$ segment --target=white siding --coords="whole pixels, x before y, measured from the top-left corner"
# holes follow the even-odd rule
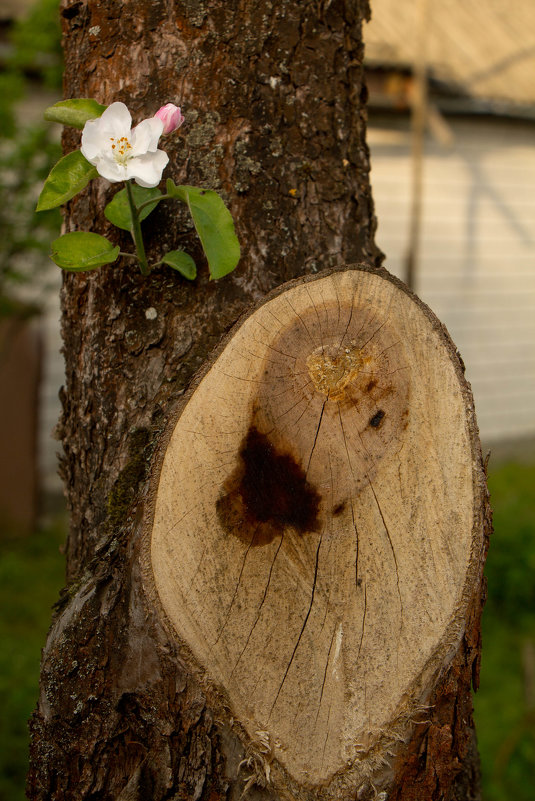
[[[481,435],[487,441],[535,434],[535,124],[480,118],[450,120],[454,143],[449,149],[430,139],[426,143],[421,244],[417,268],[416,291],[444,322],[463,357],[473,389]],[[407,118],[371,116],[368,138],[371,152],[371,178],[378,222],[378,244],[386,255],[385,267],[403,278],[409,226],[410,194],[410,138]]]

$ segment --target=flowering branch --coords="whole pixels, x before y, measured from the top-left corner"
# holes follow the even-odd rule
[[[137,259],[141,274],[148,275],[153,268],[162,264],[168,265],[190,280],[196,278],[196,266],[191,256],[179,250],[168,252],[158,261],[149,266],[144,245],[141,223],[161,201],[174,199],[187,205],[207,259],[211,278],[219,278],[234,270],[241,255],[231,216],[217,192],[189,186],[178,186],[168,178],[165,194],[157,188],[169,159],[166,153],[158,147],[161,136],[175,133],[185,121],[180,108],[170,103],[159,109],[153,117],[144,120],[132,129],[131,114],[123,103],[116,102],[106,107],[91,99],[74,99],[57,103],[45,111],[45,118],[82,129],[81,149],[62,158],[53,168],[44,185],[37,206],[38,211],[56,207],[70,200],[92,180],[100,175],[112,183],[124,183],[124,188],[117,193],[104,209],[104,214],[110,222],[131,234],[136,253],[123,253],[103,236],[87,232],[74,232],[63,235],[52,243],[52,258],[63,270],[80,271],[96,269],[123,256]]]

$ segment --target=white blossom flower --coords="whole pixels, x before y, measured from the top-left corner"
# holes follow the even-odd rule
[[[167,154],[158,148],[158,142],[164,127],[164,122],[155,116],[144,120],[132,129],[131,114],[122,102],[113,102],[100,117],[85,124],[82,135],[81,152],[88,161],[95,166],[99,174],[111,182],[117,182],[134,179],[138,185],[148,188],[156,187],[161,180],[162,173],[169,160]]]

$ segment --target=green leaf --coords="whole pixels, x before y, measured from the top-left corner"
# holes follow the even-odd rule
[[[191,256],[180,250],[175,250],[167,253],[162,257],[162,262],[170,266],[182,274],[186,278],[189,280],[195,280],[197,273],[197,271],[195,263]]]
[[[73,232],[61,236],[52,243],[52,250],[51,257],[58,266],[65,270],[78,272],[95,269],[105,264],[114,262],[119,255],[119,246],[114,246],[104,237],[94,233],[84,232]]]
[[[132,225],[132,218],[126,189],[123,189],[114,196],[112,200],[104,209],[104,213],[108,220],[118,227],[127,231],[131,231]],[[132,184],[132,189],[135,203],[137,207],[152,198],[156,198],[155,202],[148,205],[142,209],[139,215],[140,221],[144,220],[154,209],[157,206],[162,193],[157,187],[151,188],[147,188],[141,187],[136,184]]]
[[[78,98],[58,102],[45,110],[44,115],[45,120],[72,126],[79,129],[83,129],[86,121],[100,117],[107,107],[90,98]]]
[[[236,236],[232,218],[221,198],[216,192],[189,186],[176,186],[172,180],[167,179],[167,193],[187,204],[207,259],[211,278],[216,279],[223,277],[235,269],[240,257],[240,246]]]
[[[180,185],[176,185],[172,179],[167,179],[166,184],[166,190],[168,194],[182,201],[187,204],[188,200],[188,194],[186,190],[194,187],[189,187]]]
[[[46,180],[38,200],[36,211],[41,211],[51,209],[61,205],[69,200],[81,191],[88,184],[90,180],[98,176],[96,168],[88,162],[79,150],[70,153],[62,158],[52,169]]]

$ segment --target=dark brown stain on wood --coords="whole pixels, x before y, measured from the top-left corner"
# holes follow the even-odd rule
[[[381,424],[385,416],[385,412],[380,409],[373,415],[369,422],[369,425],[374,428],[378,428]]]
[[[279,453],[267,437],[253,426],[249,430],[240,454],[244,467],[244,473],[240,487],[240,492],[247,510],[251,516],[261,523],[274,521],[284,527],[291,526],[301,533],[315,529],[320,496],[307,481],[302,469],[289,454]]]
[[[239,453],[239,465],[225,485],[225,492],[216,503],[219,520],[226,531],[255,546],[268,544],[287,529],[292,529],[301,535],[318,529],[318,515],[321,499],[315,488],[307,481],[304,471],[291,454],[278,450],[267,436],[251,425],[243,440]]]
[[[333,507],[332,512],[333,517],[337,517],[342,514],[345,510],[347,504],[345,500],[342,502],[337,504]]]

